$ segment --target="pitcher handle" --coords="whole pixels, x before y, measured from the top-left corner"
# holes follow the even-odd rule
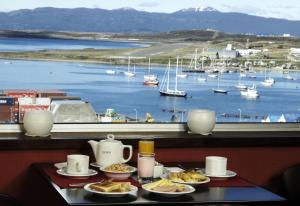
[[[131,159],[132,155],[132,146],[130,145],[123,145],[123,150],[126,148],[130,149],[129,150],[129,157],[126,159],[125,160],[123,156],[123,158],[122,163],[126,163],[127,162]]]

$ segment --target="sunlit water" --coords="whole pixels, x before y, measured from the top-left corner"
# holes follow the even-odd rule
[[[298,80],[293,81],[284,79],[281,73],[272,73],[270,74],[276,81],[273,87],[269,88],[264,87],[259,83],[264,80],[265,73],[256,73],[257,78],[253,79],[247,78],[242,78],[242,83],[249,85],[256,84],[260,95],[259,99],[253,100],[249,100],[241,97],[240,92],[233,86],[237,84],[239,77],[239,73],[230,73],[222,74],[220,81],[220,87],[227,89],[228,95],[213,93],[212,89],[217,87],[217,79],[209,79],[204,83],[197,80],[198,76],[206,74],[189,74],[188,78],[178,80],[178,89],[188,91],[188,98],[184,98],[160,96],[158,87],[151,87],[143,85],[143,76],[148,72],[146,67],[136,67],[137,77],[129,78],[124,75],[123,71],[127,70],[127,66],[119,67],[108,65],[71,63],[59,62],[8,60],[0,60],[0,73],[1,77],[0,85],[0,89],[59,89],[67,92],[69,96],[79,96],[84,100],[90,102],[97,112],[103,112],[108,108],[113,108],[119,113],[126,114],[134,118],[136,111],[140,119],[145,118],[146,112],[150,112],[157,121],[169,121],[173,113],[168,110],[176,110],[185,111],[195,108],[206,108],[215,110],[218,116],[218,122],[229,121],[239,121],[239,117],[231,118],[226,118],[222,116],[223,113],[232,114],[239,116],[239,109],[243,115],[252,115],[252,119],[244,118],[240,121],[261,121],[261,116],[286,114],[290,121],[294,120],[299,116],[300,102],[300,77],[299,73],[289,73]],[[158,75],[160,81],[162,80],[165,71],[165,67],[152,67],[152,72]],[[105,70],[109,68],[116,70],[118,74],[112,75],[106,74]],[[187,113],[177,113],[178,117],[183,118],[182,121],[186,120]],[[171,80],[174,84],[174,69],[171,72]]]
[[[53,50],[57,49],[62,50],[72,50],[92,48],[97,49],[106,49],[127,48],[144,47],[148,44],[142,44],[131,42],[121,42],[107,41],[85,40],[77,40],[55,39],[50,39],[28,38],[0,38],[0,51],[10,51],[8,52],[17,51],[26,51],[49,50]]]

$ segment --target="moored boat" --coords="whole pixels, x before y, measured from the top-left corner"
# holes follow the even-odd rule
[[[162,85],[159,91],[161,95],[166,96],[184,97],[188,96],[186,95],[188,94],[184,91],[178,90],[177,87],[177,80],[178,62],[178,56],[177,58],[177,62],[175,78],[175,87],[174,89],[170,89],[169,87],[170,75],[170,60],[166,71],[165,74]]]
[[[135,64],[134,66],[134,70],[132,73],[130,70],[130,55],[128,58],[128,67],[127,71],[124,72],[124,76],[125,75],[129,77],[134,77],[135,75]]]
[[[115,72],[117,71],[108,69],[104,72],[106,72],[106,74],[112,74],[112,75],[117,73]]]
[[[251,99],[255,99],[259,97],[260,96],[257,90],[255,85],[251,86],[253,87],[246,87],[248,88],[244,91],[240,91],[241,95],[247,98]]]

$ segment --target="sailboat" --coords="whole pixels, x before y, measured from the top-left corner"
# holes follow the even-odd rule
[[[237,85],[235,85],[236,88],[240,90],[246,90],[247,88],[247,86],[246,85],[241,83],[241,76],[239,76],[239,80]]]
[[[187,93],[184,91],[178,90],[177,87],[177,81],[178,63],[178,56],[177,58],[176,74],[175,77],[175,87],[174,89],[170,89],[169,87],[170,77],[170,61],[169,59],[169,63],[165,73],[163,81],[161,87],[159,91],[161,95],[168,96],[185,97],[187,96]]]
[[[204,68],[202,67],[203,68],[198,67],[198,51],[196,48],[195,51],[193,58],[192,58],[188,67],[189,67],[190,71],[199,72],[204,72]]]
[[[285,75],[283,77],[284,79],[289,80],[295,80],[297,79],[289,74],[289,70],[284,72]]]
[[[217,88],[218,89],[213,89],[214,93],[218,93],[227,94],[228,93],[227,90],[223,89],[220,89],[219,83],[220,75],[218,75]]]
[[[112,75],[116,74],[116,71],[111,69],[107,69],[106,72],[106,74],[111,74]]]
[[[105,70],[106,74],[112,75],[116,74],[116,71],[112,69],[107,69]],[[111,59],[110,61],[110,65],[112,65]]]
[[[156,75],[150,73],[151,67],[151,63],[150,63],[151,61],[149,56],[149,61],[148,74],[146,75],[144,75],[144,80],[143,84],[146,85],[153,85],[155,86],[159,84],[159,82]]]
[[[291,76],[292,75],[287,75],[283,77],[287,80],[296,80],[296,78]]]
[[[240,91],[241,95],[247,98],[251,99],[255,99],[259,97],[259,94],[257,90],[256,89],[256,85],[255,87],[254,83],[252,87],[247,87],[247,89],[242,91]]]
[[[272,86],[275,82],[274,78],[268,77],[267,79],[266,70],[265,68],[265,80],[262,82],[260,83],[264,86],[265,86],[269,87]]]
[[[177,74],[177,77],[180,78],[187,78],[187,74],[184,74],[182,71],[182,64],[183,60],[181,58],[181,70],[179,74]]]
[[[201,65],[202,71],[204,68],[204,57],[203,52],[204,54],[204,50],[203,48],[201,61]],[[196,79],[200,82],[206,82],[207,80],[208,79],[202,76],[200,76]]]
[[[134,72],[131,72],[130,69],[130,55],[128,58],[128,70],[124,72],[124,73],[126,76],[131,77],[135,76],[135,64],[134,67]]]

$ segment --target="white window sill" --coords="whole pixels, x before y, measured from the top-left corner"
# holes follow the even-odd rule
[[[183,123],[155,123],[151,124],[139,123],[113,124],[55,124],[51,132],[182,132],[187,131],[187,125]],[[241,132],[266,131],[300,131],[300,123],[237,123],[220,123],[215,126],[213,131],[218,132]],[[0,133],[19,133],[24,132],[22,124],[0,124]]]

